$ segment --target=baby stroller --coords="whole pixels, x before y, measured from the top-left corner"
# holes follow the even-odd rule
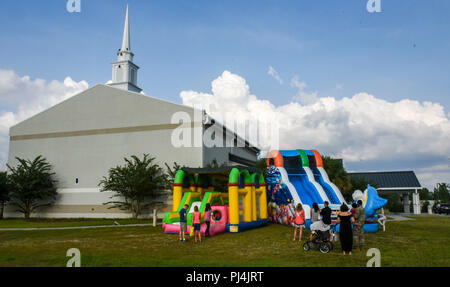
[[[304,243],[303,248],[305,251],[309,251],[311,249],[311,245],[322,253],[329,253],[333,248],[332,240],[330,238],[330,231],[324,231],[316,230],[318,231],[313,231],[313,239]],[[335,230],[334,232],[335,227],[333,225],[331,229],[333,238],[335,237]]]

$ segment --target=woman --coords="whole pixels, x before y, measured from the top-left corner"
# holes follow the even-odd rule
[[[295,212],[295,216],[294,225],[295,226],[294,233],[294,237],[293,241],[296,241],[296,236],[298,228],[300,230],[299,235],[299,241],[301,241],[302,237],[302,232],[305,226],[305,216],[304,211],[301,204],[299,203]]]
[[[198,206],[195,206],[194,209],[193,217],[194,235],[195,242],[197,242],[197,236],[201,244],[201,235],[200,231],[201,223],[200,225],[201,219],[201,214],[200,214]]]
[[[210,232],[211,214],[211,207],[209,203],[207,203],[205,209],[204,220],[206,224],[205,237],[210,237]]]
[[[317,203],[315,202],[314,202],[311,209],[310,214],[311,224],[315,222],[320,220],[319,218],[320,210]]]
[[[354,221],[354,219],[347,205],[346,204],[342,204],[338,217],[337,224],[340,224],[339,231],[341,246],[344,256],[348,252],[349,255],[352,255],[353,237],[352,224]]]
[[[310,211],[310,216],[311,224],[313,224],[315,222],[320,221],[320,209],[317,203],[315,202],[314,202]],[[314,239],[313,238],[313,232],[311,232],[310,236],[310,240]]]

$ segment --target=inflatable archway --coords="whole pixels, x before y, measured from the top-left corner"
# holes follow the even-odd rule
[[[179,232],[179,212],[186,203],[189,207],[187,220],[188,225],[192,225],[192,217],[193,207],[198,206],[203,218],[206,205],[209,203],[215,210],[219,210],[225,216],[221,216],[221,222],[215,225],[215,229],[218,233],[222,233],[217,230],[232,232],[239,232],[248,229],[260,226],[265,225],[267,221],[267,202],[266,185],[264,177],[258,169],[239,166],[234,167],[206,168],[190,169],[192,168],[185,168],[177,172],[174,179],[173,190],[173,202],[172,211],[165,214],[163,226],[166,232]],[[214,184],[218,182],[220,178],[222,182],[227,181],[227,192],[219,192]],[[239,201],[241,197],[243,202],[241,210]],[[242,211],[243,219],[239,218]]]

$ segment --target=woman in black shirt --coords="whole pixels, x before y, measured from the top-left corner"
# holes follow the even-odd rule
[[[345,256],[348,251],[349,256],[350,255],[352,254],[353,238],[352,224],[354,221],[351,212],[347,212],[350,210],[346,204],[342,204],[338,218],[337,223],[340,224],[339,233],[342,251]]]

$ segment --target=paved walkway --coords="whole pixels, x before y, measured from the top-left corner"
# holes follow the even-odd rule
[[[35,228],[0,228],[0,231],[35,231],[42,230],[40,231],[49,230],[72,230],[83,229],[104,228],[110,228],[131,227],[153,226],[152,222],[147,224],[133,224],[115,225],[111,225],[91,226],[83,226],[63,227],[55,227]],[[157,223],[157,225],[162,225],[162,223]]]
[[[414,219],[402,216],[403,215],[397,214],[386,214],[386,218],[387,217],[389,218],[385,221],[403,221],[414,220]]]

